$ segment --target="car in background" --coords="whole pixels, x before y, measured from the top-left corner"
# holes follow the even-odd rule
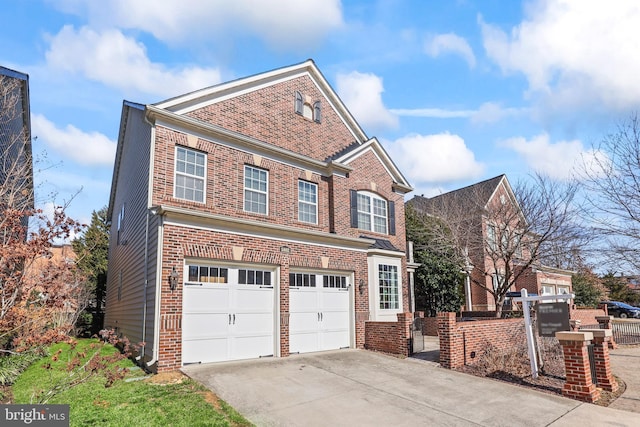
[[[601,303],[607,306],[608,314],[615,317],[624,318],[640,318],[640,308],[632,306],[628,304],[622,302],[616,301],[608,301]]]

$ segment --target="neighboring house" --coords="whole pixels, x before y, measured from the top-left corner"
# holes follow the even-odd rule
[[[32,160],[30,114],[29,81],[29,75],[0,66],[0,208],[9,207],[20,210],[33,209],[33,169]],[[24,227],[28,227],[28,219],[26,216],[23,221]]]
[[[393,322],[410,307],[405,249],[404,194],[413,190],[378,141],[367,136],[311,60],[298,64],[207,88],[147,106],[124,101],[108,213],[112,221],[105,319],[105,326],[127,336],[134,343],[143,341],[142,358],[155,371],[171,370],[187,364],[275,356],[332,349],[365,347],[365,323],[370,320]]]
[[[526,288],[529,294],[547,295],[571,293],[571,272],[542,265],[536,260],[532,263],[527,263],[532,257],[527,245],[527,236],[518,230],[518,223],[526,222],[512,189],[505,174],[459,189],[430,198],[416,196],[407,202],[420,212],[435,215],[449,216],[458,220],[456,225],[460,230],[454,231],[459,243],[466,242],[468,266],[468,278],[465,284],[465,311],[496,311],[495,301],[492,294],[485,289],[495,288],[505,282],[505,259],[513,273],[511,277],[516,279],[510,288],[511,292]],[[505,252],[509,255],[492,255]]]

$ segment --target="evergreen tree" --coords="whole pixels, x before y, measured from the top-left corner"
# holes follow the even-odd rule
[[[633,305],[638,302],[636,294],[629,288],[626,280],[620,276],[616,276],[613,272],[609,272],[602,277],[603,284],[607,290],[609,300],[624,302]]]
[[[414,242],[414,260],[422,265],[416,270],[415,281],[415,295],[416,309],[422,311],[428,316],[435,316],[437,312],[446,311],[458,312],[463,302],[462,290],[463,276],[454,248],[441,239],[444,224],[433,217],[418,213],[412,206],[406,205],[406,221],[407,239]]]
[[[575,295],[575,304],[578,306],[596,308],[600,301],[604,300],[605,291],[601,279],[588,268],[584,268],[572,275],[572,284],[573,292]]]
[[[108,253],[109,245],[109,231],[107,213],[107,208],[104,207],[98,211],[93,211],[91,222],[83,234],[72,242],[73,249],[77,257],[76,262],[77,266],[87,277],[87,285],[92,296],[92,300],[89,308],[91,317],[90,322],[92,335],[97,333],[102,327],[104,308],[104,302],[106,291],[106,284]]]

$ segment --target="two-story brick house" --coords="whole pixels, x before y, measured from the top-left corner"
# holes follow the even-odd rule
[[[31,136],[29,78],[27,74],[0,66],[0,207],[0,211],[9,208],[25,211],[31,210],[34,206],[32,149]],[[28,227],[28,218],[26,215],[22,221],[25,231]]]
[[[156,371],[175,369],[183,365],[344,348],[364,348],[366,321],[396,321],[398,313],[409,311],[403,196],[412,188],[376,139],[367,136],[310,59],[302,63],[207,88],[147,106],[124,101],[108,214],[112,219],[105,324],[135,342],[144,342],[140,356]]]
[[[531,294],[547,295],[571,293],[571,271],[545,266],[537,258],[533,257],[529,249],[527,233],[531,231],[525,226],[526,231],[522,230],[522,225],[527,223],[505,174],[430,198],[416,196],[407,202],[418,211],[432,215],[446,217],[449,222],[462,231],[453,231],[458,241],[457,244],[465,246],[467,258],[467,279],[465,285],[465,311],[495,311],[496,307],[494,296],[488,291],[502,286],[511,291],[519,291],[524,288]]]

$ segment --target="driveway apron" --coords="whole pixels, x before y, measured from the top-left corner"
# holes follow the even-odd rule
[[[487,379],[472,376],[441,368],[437,363],[412,359],[402,359],[363,350],[340,350],[336,351],[248,361],[186,366],[183,371],[189,376],[204,384],[258,426],[379,426],[388,425],[405,426],[426,425],[449,426],[528,426],[571,425],[578,422],[583,426],[596,425],[637,425],[637,414],[603,408]]]

